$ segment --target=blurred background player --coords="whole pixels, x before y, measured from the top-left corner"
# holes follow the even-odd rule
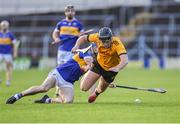
[[[99,33],[91,34],[82,36],[77,40],[76,45],[72,48],[72,52],[79,48],[79,47],[82,43],[87,41],[92,42],[93,42],[97,45],[98,51],[97,57],[97,61],[94,62],[94,65],[91,70],[88,71],[81,81],[81,89],[84,91],[88,91],[96,82],[100,78],[99,83],[95,90],[90,96],[88,100],[89,104],[90,103],[94,102],[99,94],[105,91],[109,84],[113,82],[118,72],[126,66],[128,62],[128,58],[125,47],[124,46],[118,37],[114,37],[113,38],[111,29],[107,27],[104,27],[99,30]]]
[[[66,18],[57,23],[56,27],[53,32],[52,36],[54,41],[53,43],[59,43],[58,51],[57,56],[57,64],[59,65],[64,63],[68,61],[72,56],[71,50],[72,48],[75,44],[77,39],[81,32],[83,32],[83,27],[81,23],[75,18],[75,9],[73,5],[67,5],[65,8],[65,14]],[[56,90],[56,94],[58,97],[58,87]],[[69,40],[62,41],[64,40],[62,39],[66,39],[69,38]],[[74,38],[71,38],[72,37]]]
[[[71,103],[73,102],[74,94],[74,85],[73,87],[74,82],[78,80],[82,74],[83,75],[88,70],[92,67],[92,63],[93,59],[89,53],[87,51],[91,48],[89,47],[88,47],[85,52],[79,52],[72,57],[72,59],[71,59],[65,63],[60,65],[51,71],[47,77],[41,85],[37,86],[30,87],[30,88],[20,93],[14,95],[7,100],[6,104],[12,104],[21,98],[25,96],[32,95],[39,93],[47,92],[48,91],[52,88],[56,86],[60,89],[59,92],[59,97],[55,98],[49,98],[46,94],[42,99],[34,101],[37,103]]]
[[[14,35],[9,31],[9,26],[10,26],[8,21],[5,20],[0,23],[0,62],[4,61],[6,66],[6,85],[9,86],[10,86],[12,78],[13,64],[13,58],[16,58],[17,56],[17,49],[18,49],[16,44],[16,40]],[[12,54],[13,52],[13,56],[12,58]]]
[[[54,42],[55,43],[59,43],[59,45],[57,57],[57,64],[59,65],[63,63],[64,63],[69,60],[72,56],[71,50],[72,48],[75,44],[77,39],[81,32],[83,32],[83,27],[81,23],[75,18],[75,11],[74,6],[70,5],[67,5],[65,8],[65,14],[66,18],[61,21],[57,23],[55,30],[54,30],[52,35]],[[64,40],[62,39],[66,39],[69,38],[69,40],[62,41]]]

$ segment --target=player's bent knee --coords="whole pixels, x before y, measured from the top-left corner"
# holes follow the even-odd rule
[[[10,62],[6,62],[7,67],[10,68],[14,65]]]

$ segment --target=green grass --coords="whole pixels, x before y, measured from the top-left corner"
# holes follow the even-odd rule
[[[97,101],[93,104],[87,104],[88,93],[80,91],[79,86],[79,82],[76,82],[75,87],[75,99],[73,104],[34,104],[32,100],[39,98],[44,94],[40,94],[33,96],[26,97],[17,102],[13,105],[6,105],[5,103],[6,99],[12,95],[25,89],[33,85],[37,85],[41,83],[44,79],[48,73],[48,70],[44,71],[35,70],[21,71],[14,71],[14,78],[11,87],[6,87],[4,82],[5,74],[2,72],[0,72],[0,76],[3,80],[2,84],[0,84],[0,122],[59,122],[57,123],[66,122],[129,122],[156,122],[161,123],[180,122],[180,70],[156,70],[158,69],[148,70],[139,69],[133,68],[135,69],[125,69],[119,73],[115,80],[118,84],[130,86],[145,87],[163,87],[169,91],[165,94],[152,93],[143,91],[136,91],[125,89],[115,88],[117,89],[109,89],[98,97]],[[142,99],[142,103],[138,104],[133,101],[137,98]],[[47,95],[54,96],[54,89],[47,93],[49,94]]]

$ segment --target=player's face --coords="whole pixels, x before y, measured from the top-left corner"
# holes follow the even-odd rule
[[[1,30],[5,32],[7,29],[8,31],[9,25],[10,24],[3,22],[5,23],[2,23],[0,24]]]
[[[66,9],[65,12],[66,17],[69,19],[73,19],[73,18],[75,14],[75,10],[73,9]]]
[[[106,48],[110,48],[112,43],[111,39],[108,39],[103,41],[103,46]]]

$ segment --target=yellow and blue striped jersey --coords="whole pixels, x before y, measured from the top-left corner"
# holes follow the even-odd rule
[[[71,22],[66,20],[67,19],[63,19],[63,20],[59,22],[56,26],[55,30],[58,30],[59,32],[59,37],[62,41],[63,42],[59,45],[59,49],[62,50],[67,51],[71,51],[72,47],[75,45],[76,41],[78,38],[79,34],[83,31],[83,27],[81,23],[76,19],[73,19]],[[72,37],[68,40],[63,41],[63,39],[69,38],[67,37]]]
[[[0,32],[0,53],[4,54],[8,54],[12,53],[12,44],[15,39],[15,36],[10,32],[4,33]]]

